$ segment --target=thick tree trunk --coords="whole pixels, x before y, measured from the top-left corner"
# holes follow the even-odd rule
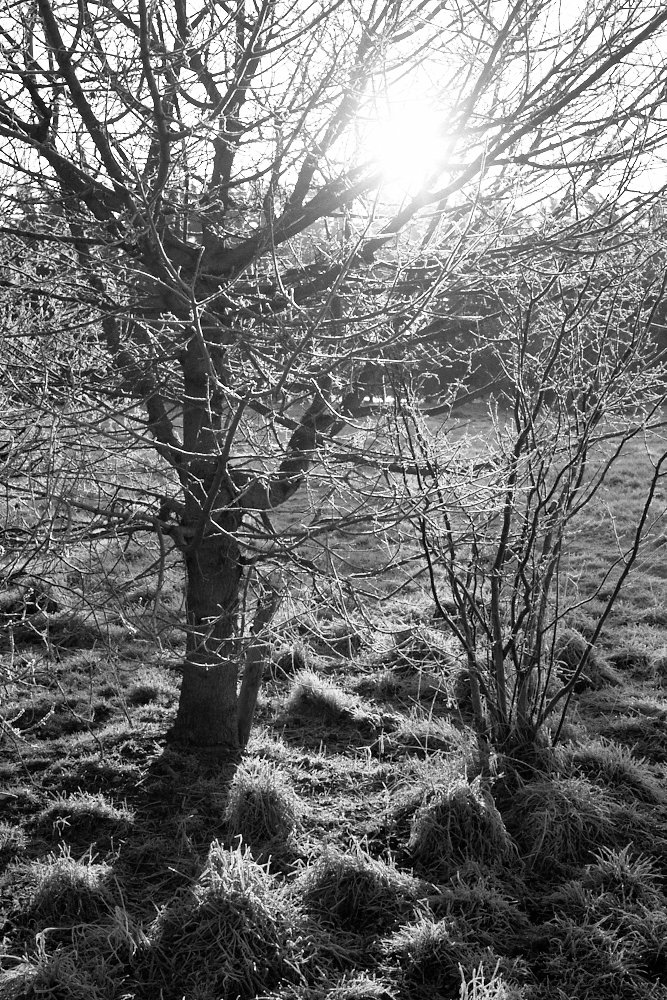
[[[229,455],[219,441],[226,404],[221,388],[223,372],[218,374],[214,361],[214,340],[202,345],[202,335],[194,332],[183,355],[183,450],[187,459],[181,474],[185,500],[179,515],[178,543],[184,554],[186,569],[187,647],[178,713],[172,733],[177,741],[201,747],[218,747],[222,751],[238,752],[248,740],[268,649],[262,642],[252,642],[247,652],[241,692],[237,692],[241,645],[238,633],[238,607],[242,573],[241,556],[236,538],[245,510],[280,506],[299,488],[318,448],[318,435],[335,432],[344,423],[325,399],[331,384],[327,377],[290,439],[285,458],[269,483],[259,476],[253,484],[245,481],[235,482],[228,466]],[[270,617],[273,603],[271,599],[254,624],[261,630],[264,612]],[[341,404],[343,413],[352,413],[348,398]]]
[[[217,439],[224,406],[209,352],[194,332],[183,355],[183,446],[187,461],[182,479],[185,485],[179,535],[186,571],[186,651],[178,712],[172,735],[179,742],[199,747],[216,748],[222,753],[237,753],[239,747],[237,692],[239,655],[238,630],[238,608],[242,572],[240,550],[235,536],[242,519],[242,512],[235,507],[232,496],[223,483],[225,467],[220,458]]]
[[[236,642],[238,607],[241,572],[239,548],[234,540],[222,534],[209,534],[204,536],[194,552],[185,552],[186,583],[187,644],[178,712],[172,735],[179,742],[202,747],[219,747],[221,752],[236,752],[239,748],[237,693],[239,650]]]
[[[216,749],[223,753],[235,754],[240,748],[238,730],[237,707],[237,665],[234,659],[209,665],[193,663],[187,660],[183,663],[183,674],[177,718],[171,736],[179,743],[191,746]]]

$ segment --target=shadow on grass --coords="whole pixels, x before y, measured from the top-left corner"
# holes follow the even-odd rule
[[[239,762],[215,759],[202,754],[167,745],[150,759],[137,784],[126,789],[126,800],[133,813],[133,823],[113,863],[114,874],[128,904],[145,919],[151,917],[179,890],[191,883],[200,873],[212,841],[225,838],[224,812],[230,786]]]

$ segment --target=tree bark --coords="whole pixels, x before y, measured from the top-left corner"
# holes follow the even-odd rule
[[[265,666],[270,654],[270,644],[255,642],[249,648],[246,655],[243,678],[238,700],[238,723],[239,741],[242,748],[246,746],[250,736],[255,708],[263,676]]]
[[[246,656],[243,683],[238,693],[238,678],[241,655],[241,638],[238,632],[238,610],[242,573],[242,561],[237,536],[245,510],[278,507],[299,489],[317,451],[319,434],[333,434],[344,425],[344,419],[327,401],[331,380],[327,376],[288,442],[286,454],[276,474],[267,482],[258,477],[254,483],[242,485],[238,500],[226,456],[217,449],[223,403],[211,361],[197,337],[193,336],[182,359],[184,377],[183,444],[188,461],[182,476],[185,497],[177,535],[184,556],[186,572],[187,643],[179,707],[172,735],[177,742],[236,753],[247,744],[268,649],[262,642],[252,642]],[[259,614],[253,631],[259,631],[271,615],[275,601],[271,598]],[[347,416],[352,412],[348,397],[342,400],[341,411]]]
[[[206,534],[193,552],[185,551],[187,636],[186,651],[178,712],[172,735],[178,742],[201,747],[219,747],[221,751],[239,752],[237,690],[239,651],[236,639],[241,568],[239,548],[235,540],[226,535]]]
[[[215,749],[224,754],[235,755],[240,750],[237,715],[237,663],[232,659],[214,664],[196,664],[186,659],[183,665],[183,673],[177,718],[170,735],[176,742],[184,745]]]

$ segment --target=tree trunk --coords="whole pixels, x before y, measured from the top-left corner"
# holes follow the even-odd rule
[[[270,654],[270,644],[255,642],[248,649],[245,660],[243,678],[238,700],[238,724],[240,745],[244,748],[248,742],[252,726],[253,717],[265,667]]]
[[[268,485],[260,476],[252,485],[244,481],[241,506],[228,465],[229,454],[219,448],[223,413],[227,404],[221,392],[224,371],[218,372],[213,361],[215,341],[202,345],[200,336],[192,335],[181,358],[183,369],[183,450],[187,459],[181,480],[185,490],[178,535],[186,566],[187,645],[179,707],[172,735],[178,742],[236,753],[247,744],[268,649],[263,643],[253,642],[248,649],[241,692],[237,692],[241,645],[238,633],[238,607],[242,573],[241,554],[236,538],[246,509],[273,507],[285,502],[300,487],[318,446],[318,435],[336,432],[344,423],[326,400],[331,380],[328,375],[290,438],[282,464]],[[273,613],[275,594],[259,612],[252,631],[260,630]],[[350,414],[349,397],[342,401],[341,411]]]
[[[171,734],[178,743],[205,748],[216,748],[222,753],[235,754],[240,750],[237,715],[237,663],[231,659],[211,665],[193,663],[187,660],[183,663],[183,673],[177,718]]]
[[[236,639],[241,568],[239,548],[234,539],[220,534],[209,534],[204,536],[195,550],[184,554],[187,580],[186,588],[187,643],[178,713],[172,734],[178,742],[203,747],[219,747],[221,752],[239,752],[237,690],[239,651]]]

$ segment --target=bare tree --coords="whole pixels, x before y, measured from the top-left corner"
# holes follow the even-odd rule
[[[415,473],[404,482],[411,499],[411,532],[420,538],[423,558],[437,612],[459,644],[466,663],[473,718],[487,764],[491,746],[511,756],[531,755],[551,714],[566,707],[615,602],[642,549],[646,531],[665,511],[654,503],[666,460],[654,432],[663,426],[664,358],[653,332],[655,315],[664,302],[665,277],[649,282],[654,257],[663,250],[644,225],[601,251],[599,240],[578,242],[575,263],[563,247],[535,254],[529,264],[507,262],[502,277],[496,272],[496,294],[502,314],[501,336],[482,329],[467,345],[496,376],[483,433],[465,432],[452,421],[439,424],[426,416],[418,401],[396,414],[396,446]],[[582,512],[598,501],[620,456],[636,440],[645,441],[654,469],[647,473],[644,504],[638,523],[617,538],[617,546],[592,593],[581,593],[566,568],[577,547],[577,531]],[[605,594],[603,609],[587,642],[579,637],[566,648],[564,621]],[[564,714],[554,728],[559,734]]]
[[[609,229],[607,197],[641,205],[649,195],[632,189],[633,165],[646,164],[662,142],[661,110],[667,72],[658,53],[667,14],[662,4],[585,3],[563,23],[559,5],[545,0],[477,3],[270,0],[137,2],[39,0],[30,5],[5,4],[0,22],[0,130],[6,187],[4,234],[67,273],[60,295],[71,308],[88,310],[89,326],[71,323],[65,342],[78,345],[76,397],[110,419],[121,418],[128,442],[143,452],[150,444],[165,488],[136,497],[129,489],[100,490],[94,503],[76,501],[100,530],[155,531],[181,551],[186,574],[187,649],[176,730],[186,741],[237,748],[248,736],[259,670],[249,666],[239,693],[239,597],[249,559],[291,555],[296,540],[282,538],[272,515],[301,488],[314,461],[326,453],[329,469],[388,463],[387,454],[369,455],[349,441],[330,444],[346,422],[370,416],[373,366],[423,371],[433,337],[443,337],[443,246],[451,262],[477,253],[478,239],[512,203],[536,221],[527,245]],[[397,197],[397,176],[372,152],[369,136],[382,104],[414,97],[434,112],[427,166]],[[5,268],[5,284],[45,292],[50,280],[22,265]],[[549,226],[538,227],[538,206],[550,198]],[[257,610],[256,635],[269,613],[269,600]],[[582,209],[589,192],[600,192],[594,212]],[[395,136],[395,158],[410,139],[406,132]],[[314,522],[301,533],[306,539],[327,526]],[[442,248],[436,269],[428,263],[432,246]]]

